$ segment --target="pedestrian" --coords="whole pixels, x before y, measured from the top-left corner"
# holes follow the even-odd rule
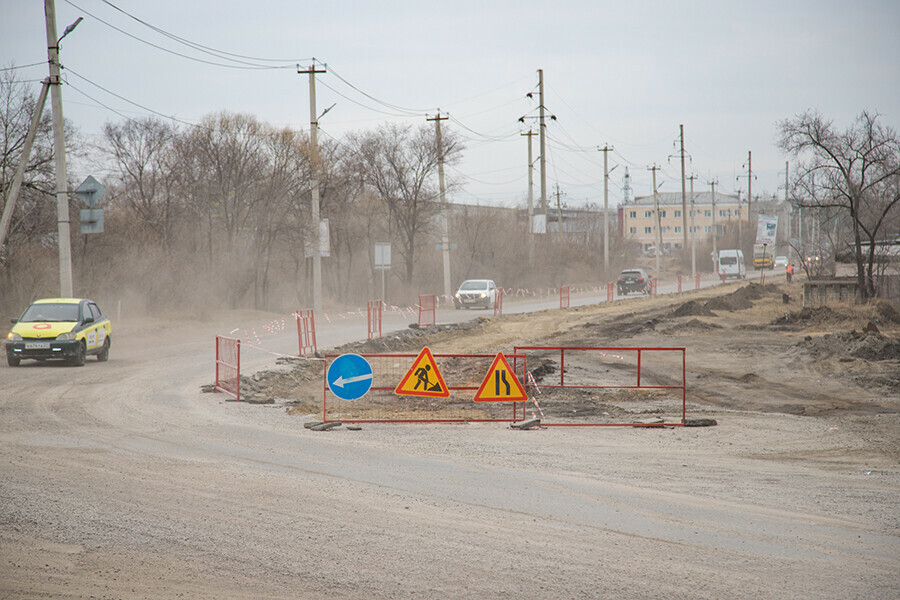
[[[794,269],[793,264],[789,264],[786,268],[786,282],[791,284],[793,271]]]

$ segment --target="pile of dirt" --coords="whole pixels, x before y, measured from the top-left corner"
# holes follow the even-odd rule
[[[884,336],[873,328],[867,331],[854,331],[829,334],[819,337],[807,336],[796,345],[807,352],[817,359],[836,357],[858,358],[870,361],[900,360],[900,340]]]
[[[771,284],[763,285],[751,283],[746,286],[741,287],[728,295],[720,296],[711,299],[705,303],[705,307],[710,310],[719,310],[732,311],[748,309],[753,307],[753,301],[761,299],[768,295],[777,294],[781,294],[781,290]]]
[[[684,303],[675,308],[672,314],[676,317],[691,316],[707,316],[712,317],[717,316],[705,305],[695,300],[691,300]]]
[[[674,325],[659,331],[666,335],[674,335],[680,333],[697,332],[710,331],[722,329],[722,326],[715,323],[701,321],[695,318],[684,323]]]

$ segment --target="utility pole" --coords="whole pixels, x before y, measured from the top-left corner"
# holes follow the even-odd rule
[[[598,150],[604,154],[604,269],[608,271],[609,265],[609,241],[608,188],[609,179],[608,160],[608,153],[611,149],[608,144]]]
[[[310,112],[310,138],[311,154],[310,158],[312,195],[311,200],[311,211],[313,235],[313,247],[312,251],[313,267],[313,304],[314,314],[322,314],[321,246],[320,234],[319,199],[319,182],[318,178],[319,156],[317,142],[317,132],[318,126],[316,110],[315,73],[326,73],[325,69],[317,70],[314,61],[308,70],[302,71],[298,70],[298,74],[309,74]]]
[[[714,261],[718,265],[717,250],[717,243],[716,206],[716,190],[717,180],[712,180],[710,183],[711,187],[712,201],[712,233]]]
[[[680,143],[681,165],[681,178],[682,200],[682,219],[683,223],[682,227],[683,233],[683,248],[687,249],[688,241],[688,233],[687,208],[685,184],[685,161],[684,138],[683,123],[680,126]]]
[[[557,227],[558,233],[561,237],[563,231],[562,228],[562,217],[560,197],[561,195],[560,189],[558,183],[556,185],[557,213]]]
[[[33,145],[50,86],[50,78],[44,78],[40,94],[35,106],[29,129],[24,142],[20,161],[9,189],[0,224],[0,248],[1,250],[8,232],[14,209]]]
[[[739,249],[743,250],[743,245],[742,222],[743,221],[742,214],[742,207],[741,190],[738,190],[738,207],[739,213],[738,217],[739,233]],[[749,200],[748,202],[748,208],[749,206]]]
[[[435,118],[426,118],[426,121],[434,121],[436,126],[436,140],[438,152],[438,166],[441,208],[441,223],[443,267],[444,297],[451,298],[452,293],[451,284],[449,229],[446,199],[445,194],[444,163],[444,155],[442,143],[441,126],[441,121],[449,118],[441,116],[439,109]]]
[[[547,196],[546,167],[546,135],[545,114],[544,93],[543,70],[538,68],[539,82],[539,138],[540,152],[541,174],[541,210],[544,215],[545,221],[545,226],[548,225]]]
[[[54,0],[45,0],[45,10],[46,32],[48,48],[49,78],[53,123],[55,164],[58,237],[59,259],[60,293],[61,297],[73,297],[73,283],[71,253],[69,208],[68,201],[66,155],[61,89],[59,53],[59,42],[62,38],[57,38]],[[71,31],[78,21],[65,31],[63,37]]]
[[[654,204],[654,210],[656,218],[656,236],[655,267],[655,276],[659,279],[660,267],[660,256],[662,249],[661,223],[658,199],[658,195],[656,181],[656,172],[661,168],[655,164],[647,169],[653,172],[652,173],[653,196]]]
[[[751,222],[751,216],[752,188],[752,152],[748,150],[748,193],[747,197],[748,211],[748,229]],[[741,237],[741,243],[743,240]],[[740,209],[740,203],[739,206]]]
[[[694,181],[698,177],[692,174],[688,179],[690,180],[690,192],[691,198],[690,207],[690,226],[691,248],[691,275],[693,279],[696,274],[696,245],[695,220],[694,222],[695,212]]]
[[[528,140],[528,231],[527,235],[529,258],[529,264],[533,263],[534,251],[534,205],[533,174],[532,138],[535,134],[531,129],[526,133],[519,134],[522,136],[527,136]]]

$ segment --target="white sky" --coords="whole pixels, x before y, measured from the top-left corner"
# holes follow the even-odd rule
[[[308,66],[312,56],[328,66],[328,73],[317,76],[317,112],[337,104],[320,122],[320,133],[340,140],[347,131],[372,128],[390,120],[419,124],[439,109],[454,118],[441,124],[466,138],[465,159],[446,174],[464,184],[451,198],[459,202],[515,205],[527,198],[527,140],[519,116],[537,114],[537,69],[544,70],[545,106],[558,120],[548,123],[548,195],[558,183],[568,206],[603,202],[603,162],[598,147],[611,144],[610,206],[622,200],[622,175],[628,166],[637,196],[651,193],[650,164],[661,165],[661,192],[680,192],[680,166],[675,145],[679,124],[684,124],[688,172],[699,176],[695,189],[705,191],[711,178],[717,178],[722,193],[748,188],[744,165],[751,150],[755,193],[783,195],[785,157],[775,145],[778,121],[814,108],[843,128],[863,109],[880,111],[886,124],[900,126],[900,2],[893,0],[705,1],[449,1],[444,3],[270,0],[239,2],[228,0],[110,0],[112,5],[172,35],[233,54],[278,60],[278,69],[237,69],[199,62],[148,45],[140,40],[204,61],[229,63],[189,48],[141,24],[101,0],[56,0],[58,35],[80,15],[85,19],[62,43],[61,59],[69,86],[63,88],[64,114],[90,140],[96,140],[104,122],[151,114],[100,88],[165,115],[191,122],[216,111],[244,112],[274,125],[309,128],[308,76],[297,74],[296,63]],[[0,0],[0,67],[42,64],[17,70],[37,90],[47,71],[43,1]],[[370,97],[408,110],[388,109],[337,78],[336,73]],[[539,174],[535,169],[535,198],[540,197]]]

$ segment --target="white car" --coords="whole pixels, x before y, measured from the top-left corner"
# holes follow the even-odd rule
[[[493,280],[483,279],[478,279],[474,280],[467,280],[462,283],[453,298],[456,309],[476,307],[489,309],[493,307],[497,294],[497,288]]]
[[[773,269],[778,269],[785,270],[788,264],[788,260],[786,256],[776,256],[773,263]]]

